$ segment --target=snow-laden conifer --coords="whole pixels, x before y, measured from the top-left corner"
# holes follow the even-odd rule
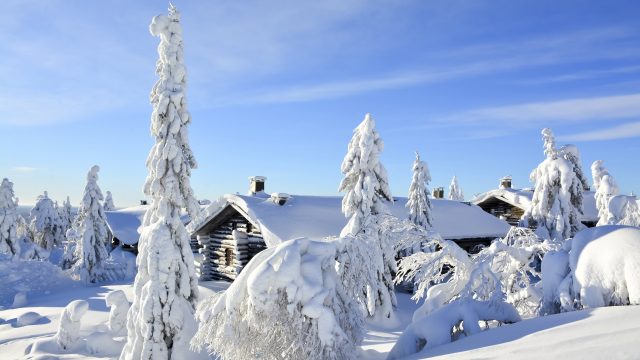
[[[16,256],[20,256],[20,240],[17,235],[18,219],[17,206],[13,188],[13,183],[6,178],[4,178],[0,187],[0,253],[7,253]]]
[[[74,219],[73,212],[69,197],[67,196],[66,200],[63,201],[62,207],[59,207],[58,210],[60,221],[62,228],[63,233],[66,238],[66,232],[71,228]]]
[[[530,176],[531,181],[535,183],[535,189],[530,207],[525,212],[521,221],[522,226],[531,226],[536,228],[536,234],[542,238],[561,242],[573,236],[576,232],[584,227],[580,221],[580,217],[582,213],[583,187],[574,170],[574,164],[560,155],[556,147],[552,130],[544,128],[542,132],[544,146],[545,160],[539,164],[537,168],[533,170]]]
[[[559,152],[564,158],[572,163],[574,167],[574,172],[581,183],[584,191],[590,189],[589,182],[583,170],[582,165],[579,149],[575,145],[571,144],[563,145],[559,150]]]
[[[408,199],[406,206],[409,210],[409,220],[418,226],[428,229],[432,227],[431,203],[429,198],[430,194],[428,187],[431,177],[427,164],[423,161],[421,161],[418,152],[416,152],[416,157],[412,167],[413,175],[411,184],[409,188]]]
[[[370,316],[378,315],[389,318],[396,303],[392,274],[396,269],[394,246],[382,236],[379,224],[379,216],[387,211],[383,201],[393,201],[389,187],[386,170],[378,159],[384,145],[375,128],[375,123],[371,115],[367,114],[363,122],[355,129],[341,168],[345,176],[338,190],[345,193],[342,203],[342,211],[349,220],[342,232],[342,246],[338,258],[339,266],[338,271],[347,288],[359,302],[365,306]]]
[[[104,211],[112,211],[116,210],[116,208],[112,197],[112,193],[110,191],[106,191],[106,195],[104,201]]]
[[[75,262],[72,269],[73,273],[78,275],[82,280],[94,283],[105,280],[105,273],[104,265],[109,256],[107,232],[106,220],[102,205],[103,195],[97,183],[99,167],[94,165],[87,174],[87,182],[80,207],[78,211],[78,215],[73,227],[73,233],[75,233]]]
[[[611,198],[619,194],[619,189],[614,179],[609,172],[603,165],[603,160],[597,160],[592,164],[591,168],[594,185],[596,205],[598,212],[599,220],[597,224],[599,226],[609,224],[609,202]]]
[[[31,221],[30,226],[34,243],[43,249],[47,251],[51,250],[55,246],[59,246],[62,244],[64,236],[62,227],[59,215],[55,208],[54,202],[48,197],[48,194],[45,190],[44,195],[39,196],[35,205],[30,214]]]
[[[640,208],[637,199],[635,195],[616,195],[610,199],[607,207],[608,211],[607,218],[607,223],[614,225],[624,225],[640,227]]]
[[[458,183],[457,177],[454,175],[451,181],[451,183],[449,189],[449,199],[451,200],[460,201],[464,201],[464,194]]]
[[[191,121],[185,98],[186,76],[183,54],[182,31],[179,11],[171,4],[168,16],[161,15],[154,17],[149,28],[152,35],[160,37],[159,54],[156,71],[159,79],[151,91],[151,101],[153,108],[151,119],[151,132],[156,141],[147,159],[148,176],[143,191],[153,200],[143,219],[137,262],[139,270],[134,283],[134,300],[127,319],[128,339],[120,359],[158,359],[177,358],[181,348],[186,347],[190,337],[186,332],[189,323],[195,321],[193,316],[198,294],[198,286],[189,236],[180,218],[181,209],[185,208],[193,220],[198,216],[199,208],[191,188],[189,179],[192,169],[197,166],[188,142],[187,126]]]

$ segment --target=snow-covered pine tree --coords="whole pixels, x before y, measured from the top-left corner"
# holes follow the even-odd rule
[[[147,160],[148,175],[144,188],[144,194],[152,198],[152,202],[144,217],[139,244],[139,252],[137,260],[138,271],[134,284],[134,300],[127,319],[128,338],[120,359],[161,359],[174,358],[177,351],[186,350],[190,337],[186,332],[190,322],[195,322],[194,314],[198,293],[198,285],[189,236],[180,217],[181,209],[185,207],[192,220],[198,217],[199,208],[190,185],[190,174],[196,163],[188,142],[187,126],[191,121],[185,98],[186,72],[183,60],[182,29],[180,23],[180,12],[171,4],[168,16],[161,15],[154,17],[149,28],[152,35],[160,37],[159,54],[156,71],[159,79],[151,91],[151,101],[153,108],[151,119],[151,131],[155,141]]]
[[[579,221],[582,213],[583,190],[582,183],[574,172],[574,165],[564,157],[560,156],[555,146],[555,139],[551,130],[546,128],[542,132],[544,146],[545,160],[539,164],[537,168],[533,170],[530,176],[531,181],[535,183],[535,188],[531,204],[522,216],[521,225],[525,227],[534,226],[539,237],[559,242],[571,237],[585,226]]]
[[[616,195],[611,198],[608,205],[607,224],[623,225],[640,227],[640,208],[637,199],[635,195]]]
[[[13,183],[6,178],[4,178],[0,187],[0,253],[6,253],[15,256],[20,256],[20,240],[17,235],[18,220],[17,205],[14,194]]]
[[[609,172],[603,165],[603,160],[596,160],[591,166],[592,175],[594,183],[596,206],[598,210],[599,221],[598,221],[597,226],[605,225],[609,224],[609,202],[611,198],[619,194],[619,190],[614,179]]]
[[[48,196],[47,190],[43,195],[39,196],[35,205],[30,214],[31,221],[30,226],[34,243],[43,249],[49,251],[55,246],[59,246],[62,244],[64,236],[63,231],[58,213],[55,208],[54,203]]]
[[[342,250],[338,257],[340,275],[345,285],[366,308],[370,317],[378,314],[383,317],[390,317],[396,302],[393,283],[391,274],[396,270],[395,252],[392,245],[381,236],[378,215],[386,212],[385,200],[392,203],[393,199],[389,187],[386,170],[379,160],[379,156],[384,147],[383,142],[375,128],[375,123],[370,114],[366,114],[362,123],[355,129],[341,168],[342,172],[345,176],[338,190],[345,193],[342,203],[342,211],[349,220],[341,233],[344,243]]]
[[[66,233],[71,227],[73,223],[73,213],[72,208],[69,197],[67,196],[66,200],[63,201],[63,206],[58,209],[58,211],[63,233],[66,238]]]
[[[104,211],[112,211],[116,210],[112,196],[112,195],[110,191],[106,191],[106,195],[104,201]]]
[[[460,201],[464,201],[464,196],[463,192],[460,187],[457,180],[457,177],[454,175],[451,181],[451,183],[449,189],[449,199],[451,200]]]
[[[78,211],[78,217],[73,227],[76,236],[75,249],[75,257],[76,261],[72,268],[72,272],[78,275],[82,280],[93,283],[105,280],[104,265],[109,255],[108,244],[106,220],[101,202],[103,198],[102,192],[97,183],[99,168],[97,165],[91,168],[87,176],[87,182],[80,207]]]
[[[430,193],[428,187],[428,185],[431,180],[430,172],[426,163],[420,160],[420,156],[418,152],[416,152],[416,157],[412,167],[413,175],[411,184],[409,188],[408,199],[406,206],[409,210],[409,220],[413,223],[423,228],[428,229],[432,227],[431,203],[429,197]]]
[[[590,189],[589,183],[587,177],[584,173],[582,166],[581,160],[580,153],[576,146],[572,144],[568,144],[563,146],[559,149],[559,152],[562,156],[573,164],[575,174],[582,184],[583,190],[587,190]]]

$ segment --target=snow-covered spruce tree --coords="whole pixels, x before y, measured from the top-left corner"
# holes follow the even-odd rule
[[[603,160],[596,160],[591,166],[592,175],[594,183],[596,205],[598,212],[599,220],[597,224],[599,226],[609,224],[609,202],[611,198],[619,194],[619,190],[614,179],[603,165]]]
[[[420,160],[419,152],[416,152],[416,156],[412,168],[413,174],[412,181],[409,188],[408,199],[406,206],[409,210],[409,220],[418,226],[428,229],[432,227],[431,203],[429,198],[430,194],[428,187],[431,177],[427,164]]]
[[[458,181],[456,176],[454,175],[451,182],[449,189],[449,199],[451,200],[460,201],[464,201],[464,196],[463,192],[459,186]]]
[[[635,226],[640,228],[640,208],[638,204],[636,196],[632,195],[631,196],[623,195],[618,195],[611,198],[608,205],[607,223],[609,224]]]
[[[116,210],[116,208],[113,200],[112,195],[110,191],[106,191],[106,195],[104,201],[104,211],[112,211]]]
[[[532,226],[536,228],[536,234],[541,238],[559,242],[571,237],[585,226],[579,221],[582,214],[583,190],[582,183],[578,178],[574,170],[574,166],[570,161],[559,155],[558,151],[555,146],[555,140],[551,130],[546,128],[542,132],[544,143],[545,160],[539,164],[537,168],[533,170],[530,176],[531,181],[535,183],[535,189],[530,207],[524,213],[521,220],[521,226],[526,227]]]
[[[299,238],[281,244],[261,252],[252,259],[227,291],[216,294],[200,303],[197,314],[200,322],[198,331],[191,344],[198,348],[206,347],[217,359],[355,359],[363,335],[364,319],[357,303],[350,296],[336,273],[335,259],[338,243]]]
[[[582,184],[583,190],[587,190],[590,189],[589,182],[582,168],[582,164],[581,160],[580,153],[576,146],[572,144],[568,144],[563,146],[559,150],[559,152],[562,156],[573,164],[575,174]]]
[[[188,142],[187,126],[191,120],[186,105],[185,91],[186,85],[186,72],[183,61],[182,29],[180,23],[180,12],[171,4],[168,16],[161,15],[154,17],[149,28],[152,35],[160,37],[159,54],[156,71],[159,79],[151,91],[151,101],[153,108],[151,119],[151,132],[156,140],[147,159],[148,175],[143,192],[153,200],[144,217],[139,244],[139,253],[137,259],[138,271],[134,284],[134,300],[127,319],[128,338],[120,359],[164,359],[178,357],[177,353],[186,349],[191,334],[185,334],[190,322],[195,322],[194,314],[198,293],[198,286],[189,236],[180,217],[181,209],[185,208],[193,220],[198,217],[199,208],[190,185],[191,170],[197,166]]]
[[[385,201],[393,202],[389,187],[386,170],[379,160],[379,156],[384,147],[383,142],[375,128],[375,123],[370,114],[366,114],[362,123],[354,130],[354,134],[348,146],[348,151],[340,168],[345,176],[338,190],[345,193],[342,203],[342,211],[349,221],[342,231],[341,250],[338,258],[339,266],[338,270],[346,288],[353,292],[353,296],[365,307],[370,316],[378,315],[389,318],[396,303],[392,274],[396,268],[395,253],[392,245],[381,236],[378,216],[386,211]]]
[[[58,211],[63,233],[66,238],[66,233],[72,226],[74,218],[73,216],[73,212],[69,197],[67,196],[66,200],[63,201],[63,206],[58,209]]]
[[[54,203],[48,196],[48,194],[45,190],[44,195],[39,196],[35,205],[30,214],[31,221],[30,225],[34,243],[43,249],[49,251],[55,246],[59,246],[62,244],[64,236],[59,215],[55,208]]]
[[[0,187],[0,253],[6,253],[15,256],[20,256],[20,240],[17,235],[18,217],[16,200],[15,199],[13,187],[13,183],[6,178],[4,178]]]
[[[105,280],[104,265],[109,256],[107,232],[106,220],[102,206],[103,195],[97,183],[99,168],[97,165],[91,168],[87,176],[87,182],[80,207],[78,211],[78,217],[73,227],[73,232],[75,232],[75,253],[74,258],[77,259],[72,268],[72,272],[78,276],[82,280],[93,283]]]

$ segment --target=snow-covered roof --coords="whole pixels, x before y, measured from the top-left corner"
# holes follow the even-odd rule
[[[246,216],[249,220],[259,227],[268,246],[275,246],[283,241],[300,237],[321,238],[339,235],[347,220],[341,212],[342,197],[292,195],[284,205],[278,205],[266,194],[260,193],[254,196],[248,195],[226,195],[207,208],[203,223],[190,225],[187,230],[194,232],[206,224],[230,204]],[[434,229],[440,233],[443,238],[452,240],[478,238],[501,237],[507,233],[510,227],[507,223],[485,212],[478,206],[456,201],[440,199],[432,199]],[[408,217],[408,211],[405,206],[407,198],[395,198],[395,204],[388,206],[392,214],[403,219]]]
[[[511,205],[525,210],[530,206],[533,195],[533,189],[498,188],[478,195],[470,202],[474,204],[480,204],[492,198],[495,198],[503,201]],[[583,221],[598,221],[598,211],[596,207],[594,193],[593,191],[583,191],[583,215],[581,219]]]
[[[124,244],[129,245],[133,245],[137,243],[139,239],[138,229],[142,223],[142,219],[150,205],[140,205],[113,211],[106,211],[107,224],[110,230],[117,239]]]
[[[128,245],[133,245],[137,244],[140,236],[138,230],[141,225],[145,214],[150,205],[140,205],[132,207],[125,208],[114,211],[106,211],[107,224],[110,230],[117,239],[122,243]],[[184,211],[181,217],[184,223],[188,223],[190,219]],[[210,205],[205,206],[200,205],[203,210]]]

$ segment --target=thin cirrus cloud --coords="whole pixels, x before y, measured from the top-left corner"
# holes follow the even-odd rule
[[[12,168],[13,171],[17,173],[31,173],[36,171],[38,169],[34,167],[24,166],[16,166]]]
[[[491,107],[471,110],[445,117],[439,121],[449,123],[485,123],[516,125],[537,125],[541,123],[555,123],[578,122],[602,120],[611,120],[640,117],[640,93],[635,94],[585,98],[577,98],[564,100],[544,102],[536,102],[496,107]]]
[[[558,136],[559,139],[566,141],[598,141],[631,138],[640,136],[640,122],[632,122],[605,129],[602,129],[593,131],[583,132]]]

